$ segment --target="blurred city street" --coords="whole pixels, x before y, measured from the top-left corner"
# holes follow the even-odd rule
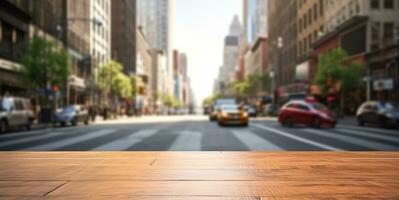
[[[385,129],[370,127],[366,128],[348,125],[339,125],[334,129],[315,129],[303,126],[296,126],[292,128],[283,127],[273,118],[257,118],[251,120],[249,127],[220,127],[217,123],[209,122],[206,116],[149,116],[137,118],[121,118],[117,120],[100,121],[88,126],[80,125],[73,127],[50,128],[42,130],[36,130],[25,132],[19,132],[0,135],[0,150],[49,151],[126,151],[308,151],[327,150],[340,151],[399,150],[399,134],[397,130]]]

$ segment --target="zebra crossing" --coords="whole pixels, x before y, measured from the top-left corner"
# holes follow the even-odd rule
[[[301,150],[320,150],[337,151],[360,150],[383,150],[394,151],[399,150],[399,132],[396,130],[385,130],[361,128],[355,128],[339,127],[335,129],[314,129],[306,127],[290,128],[284,128],[275,123],[261,123],[255,122],[251,124],[249,128],[237,128],[233,127],[222,128],[212,123],[206,122],[193,122],[189,125],[183,125],[178,123],[170,125],[167,127],[156,126],[124,127],[123,129],[117,126],[95,127],[82,127],[73,129],[69,128],[26,132],[15,134],[0,135],[0,150],[48,151],[57,150],[75,150],[67,148],[81,144],[90,143],[87,147],[83,146],[78,149],[93,151],[122,151],[132,149],[146,151],[151,151],[153,147],[158,145],[163,147],[155,150],[180,151],[199,151],[207,149],[207,141],[214,139],[220,141],[217,145],[220,150],[226,149],[231,150],[270,151]],[[239,142],[228,142],[233,139]],[[155,141],[154,138],[161,137]],[[237,146],[227,146],[233,144]]]

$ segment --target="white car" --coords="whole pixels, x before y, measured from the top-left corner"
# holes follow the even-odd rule
[[[29,99],[16,97],[5,97],[0,100],[0,133],[4,133],[14,127],[26,127],[26,129],[30,130],[34,120],[33,111]]]

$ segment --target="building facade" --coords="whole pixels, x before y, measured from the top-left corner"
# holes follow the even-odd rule
[[[137,59],[136,64],[136,75],[142,78],[143,85],[138,86],[139,93],[136,99],[140,108],[144,109],[148,109],[153,108],[155,103],[153,98],[155,93],[152,89],[151,83],[153,78],[152,67],[153,62],[151,54],[151,49],[149,44],[145,36],[141,30],[137,27],[136,40],[137,53],[136,56]]]
[[[269,51],[268,51],[270,60],[269,63],[269,69],[276,75],[273,81],[275,84],[275,91],[278,95],[275,97],[280,97],[291,92],[291,87],[295,87],[295,69],[297,62],[297,30],[298,8],[299,1],[285,0],[281,0],[277,1],[268,1],[268,33],[269,46],[268,44]]]
[[[121,0],[119,1],[111,1],[111,28],[112,32],[111,37],[111,54],[112,58],[122,64],[124,68],[124,72],[127,74],[134,74],[136,71],[136,32],[137,34],[136,25],[136,0],[125,1],[127,0]]]

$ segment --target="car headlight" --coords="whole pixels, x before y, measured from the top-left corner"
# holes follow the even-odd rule
[[[248,113],[247,112],[243,112],[242,115],[244,117],[248,117]]]

